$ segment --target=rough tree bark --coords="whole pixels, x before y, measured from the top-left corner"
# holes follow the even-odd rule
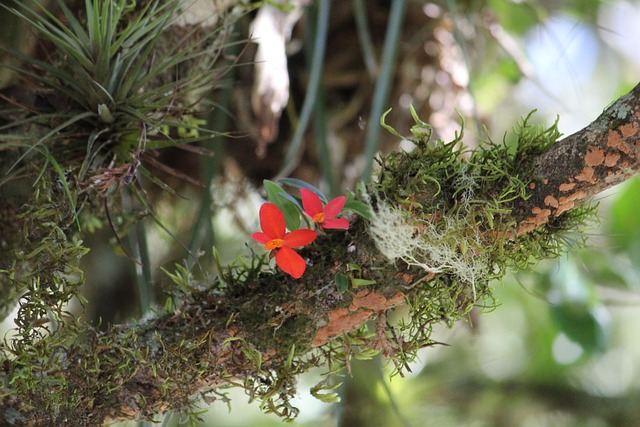
[[[387,328],[384,313],[407,302],[434,277],[400,262],[391,263],[380,254],[368,233],[366,220],[354,219],[347,233],[321,237],[318,247],[326,243],[343,250],[328,254],[313,248],[303,253],[310,260],[307,274],[298,281],[283,275],[256,274],[239,285],[193,291],[175,312],[155,316],[135,324],[114,326],[104,333],[90,332],[83,342],[77,341],[55,350],[62,370],[54,375],[64,380],[77,398],[75,407],[56,414],[45,414],[24,396],[12,394],[12,378],[21,375],[21,368],[6,362],[1,372],[3,400],[0,409],[2,423],[24,424],[97,425],[107,421],[148,417],[158,412],[184,404],[189,397],[201,390],[241,383],[254,392],[263,390],[287,391],[299,370],[329,360],[330,344],[372,319],[378,319],[378,331]],[[612,104],[589,126],[559,141],[538,156],[528,159],[534,171],[528,198],[517,199],[513,209],[517,226],[501,230],[505,240],[518,239],[581,205],[600,192],[637,174],[640,167],[640,89],[640,85]],[[335,289],[334,278],[347,262],[360,265],[362,277],[375,281],[373,285],[340,293]],[[369,341],[371,346],[390,354],[403,349],[387,341],[383,333],[378,333]],[[278,368],[280,376],[271,376],[271,370]],[[133,356],[129,360],[121,357],[127,352]],[[291,360],[306,360],[297,365]],[[282,376],[283,367],[291,369]]]
[[[619,99],[605,110],[593,123],[581,130],[563,139],[537,158],[532,160],[535,175],[542,177],[539,181],[531,183],[530,199],[516,202],[516,215],[520,224],[517,234],[526,233],[573,209],[600,192],[624,181],[638,173],[638,130],[639,132],[638,100],[640,90],[637,85],[633,90]]]

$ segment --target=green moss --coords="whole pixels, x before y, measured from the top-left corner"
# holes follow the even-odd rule
[[[415,151],[395,153],[381,160],[379,181],[370,185],[367,198],[372,212],[370,221],[361,218],[346,232],[325,234],[300,254],[314,261],[305,274],[306,284],[328,283],[323,289],[305,289],[284,274],[270,271],[267,254],[238,259],[231,266],[218,266],[218,276],[199,283],[184,266],[169,274],[176,285],[167,288],[169,317],[161,324],[143,321],[133,328],[113,327],[102,333],[65,313],[65,303],[78,295],[82,276],[76,265],[86,250],[82,247],[66,195],[56,183],[56,172],[41,176],[32,203],[19,216],[25,244],[8,272],[25,298],[19,313],[17,337],[5,345],[2,357],[5,381],[10,382],[11,393],[28,398],[33,413],[59,420],[85,413],[88,407],[98,420],[120,401],[122,389],[140,387],[135,378],[156,378],[161,387],[150,387],[154,395],[136,394],[139,414],[150,417],[159,409],[154,402],[165,402],[177,410],[192,411],[197,384],[204,378],[216,378],[216,387],[206,392],[207,399],[226,399],[224,392],[239,372],[250,372],[241,383],[250,399],[260,401],[262,409],[288,419],[299,413],[290,401],[296,392],[296,375],[321,365],[329,375],[349,367],[351,358],[369,358],[382,352],[401,374],[420,348],[437,344],[430,335],[434,324],[450,325],[466,317],[473,306],[494,307],[489,284],[511,268],[530,268],[537,261],[559,255],[568,236],[594,214],[591,204],[566,213],[547,226],[514,240],[504,240],[504,232],[517,227],[511,212],[516,201],[527,198],[528,184],[536,179],[528,168],[531,158],[545,150],[558,136],[555,125],[547,129],[530,125],[527,117],[517,129],[514,144],[488,142],[472,153],[459,150],[460,137],[448,143],[429,140],[428,126],[419,121],[414,129]],[[326,279],[339,273],[367,281],[369,288],[385,294],[406,290],[409,315],[389,324],[385,317],[312,349],[309,334],[324,319],[311,313],[278,318],[273,310],[292,302],[292,294],[305,299],[322,314],[350,302]],[[381,249],[374,230],[383,222],[388,235],[404,235],[407,251],[389,257],[389,246]],[[325,380],[312,390],[324,402],[338,398]],[[243,334],[217,342],[211,331],[223,331],[237,324]],[[67,353],[74,343],[82,343],[77,354]],[[218,363],[222,353],[233,354],[233,359]],[[207,319],[206,310],[216,311],[216,320]],[[185,316],[173,324],[171,316]],[[344,291],[356,293],[359,288]]]
[[[460,147],[462,134],[450,142],[430,141],[429,126],[417,118],[412,131],[416,149],[410,152],[396,152],[380,160],[379,180],[369,186],[364,201],[369,203],[372,212],[371,222],[360,220],[344,235],[331,234],[318,240],[317,244],[322,251],[310,249],[308,254],[314,263],[304,275],[307,283],[324,283],[328,274],[353,274],[353,265],[364,271],[372,290],[405,289],[404,274],[410,282],[409,315],[390,325],[382,318],[378,326],[365,325],[316,349],[300,347],[305,341],[306,324],[299,321],[274,325],[268,325],[269,313],[262,317],[257,313],[240,309],[236,317],[256,326],[256,333],[250,340],[266,344],[263,349],[274,348],[278,351],[269,373],[245,383],[250,397],[263,400],[263,408],[286,417],[295,415],[296,411],[290,406],[293,376],[314,366],[324,366],[328,374],[348,368],[351,358],[369,358],[383,351],[400,374],[421,348],[437,344],[430,335],[435,324],[451,325],[466,316],[473,307],[480,306],[490,310],[495,306],[489,283],[502,277],[508,268],[529,268],[541,259],[552,258],[563,252],[565,239],[593,215],[593,208],[588,205],[558,218],[547,228],[542,228],[516,240],[504,240],[505,231],[518,228],[511,213],[515,202],[527,198],[528,185],[537,179],[530,170],[531,159],[541,153],[558,139],[557,122],[548,128],[531,125],[529,115],[517,126],[513,143],[488,141],[480,148],[468,153]],[[239,285],[240,295],[246,295],[254,285],[269,288],[271,306],[290,301],[290,284],[283,282],[283,274],[261,274],[263,264],[243,274],[253,279]],[[314,390],[320,399],[330,401],[336,397],[323,381]],[[323,292],[317,303],[320,308],[325,301],[336,307],[337,292]],[[349,242],[356,242],[358,255],[349,252]],[[237,272],[224,281],[242,276]],[[380,252],[389,255],[387,260],[380,258]],[[386,246],[379,241],[388,238]]]
[[[512,212],[515,202],[528,199],[529,184],[538,180],[532,173],[532,160],[560,138],[556,123],[547,128],[531,125],[531,114],[523,119],[514,130],[515,137],[511,143],[487,141],[474,151],[466,151],[461,147],[462,133],[449,142],[431,141],[429,127],[413,113],[416,125],[412,128],[414,151],[393,153],[380,160],[379,180],[369,186],[365,199],[370,203],[372,212],[371,233],[378,248],[394,263],[402,262],[407,265],[406,274],[420,287],[409,300],[410,315],[387,333],[396,343],[391,344],[394,364],[400,368],[414,357],[419,348],[434,344],[430,337],[431,328],[435,323],[451,324],[465,317],[474,306],[493,307],[490,282],[502,278],[508,268],[528,269],[541,260],[556,257],[566,250],[567,239],[595,217],[595,205],[587,204],[552,220],[548,225],[518,238],[504,238],[518,228]]]

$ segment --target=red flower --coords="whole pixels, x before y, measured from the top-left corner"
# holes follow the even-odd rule
[[[304,213],[308,215],[314,223],[318,223],[323,229],[342,229],[346,230],[350,227],[346,218],[335,218],[343,208],[346,202],[346,196],[340,196],[335,198],[330,201],[323,207],[320,198],[315,192],[308,189],[303,188],[300,190],[302,198],[302,204],[304,209]]]
[[[264,245],[266,250],[275,250],[276,265],[286,273],[297,279],[302,276],[306,268],[306,263],[304,259],[292,249],[311,243],[318,235],[314,230],[304,229],[297,230],[287,233],[283,214],[275,204],[270,203],[266,203],[261,206],[259,215],[262,232],[253,233],[251,237],[258,242]]]

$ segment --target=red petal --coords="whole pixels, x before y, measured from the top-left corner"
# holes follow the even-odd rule
[[[312,217],[317,214],[323,212],[322,202],[319,197],[315,192],[305,188],[300,189],[300,190],[304,212],[308,215]]]
[[[325,229],[342,229],[347,230],[349,227],[349,223],[347,219],[343,218],[335,218],[333,219],[326,220],[322,223],[322,227]]]
[[[279,239],[283,239],[285,235],[285,223],[283,214],[275,204],[270,203],[266,203],[261,206],[259,216],[260,214],[260,224],[263,231],[266,235],[272,239],[276,238]]]
[[[262,232],[256,232],[251,235],[251,238],[258,242],[262,244],[266,244],[268,241],[272,240],[268,235]]]
[[[312,242],[317,237],[317,233],[315,231],[308,229],[300,229],[287,233],[284,238],[284,246],[291,248],[294,248],[304,246]]]
[[[276,263],[278,267],[288,274],[297,279],[301,277],[304,273],[306,268],[306,262],[302,257],[293,250],[285,246],[276,251]]]
[[[324,209],[325,216],[325,220],[334,218],[343,208],[346,202],[346,196],[340,196],[335,198],[328,202]]]

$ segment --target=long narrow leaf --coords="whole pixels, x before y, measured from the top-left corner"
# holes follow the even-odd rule
[[[47,150],[45,153],[46,158],[52,165],[61,182],[66,196],[69,202],[73,217],[79,232],[81,228],[79,221],[76,210],[76,201],[74,197],[73,197],[64,172],[61,166],[56,160]]]
[[[312,113],[315,102],[315,98],[321,84],[323,58],[328,34],[328,29],[330,6],[330,0],[318,0],[319,5],[316,22],[316,32],[312,58],[310,68],[309,85],[307,89],[299,120],[283,162],[284,166],[278,174],[278,178],[287,176],[295,168],[305,132]]]
[[[31,25],[37,30],[46,38],[53,42],[59,49],[68,54],[82,66],[90,69],[92,63],[84,54],[84,48],[77,38],[72,34],[61,30],[45,20],[35,21],[24,15],[14,9],[9,9],[14,13],[23,19]]]
[[[329,189],[329,194],[333,196],[337,195],[338,191],[338,187],[335,174],[335,168],[332,161],[331,152],[327,139],[327,126],[324,95],[321,90],[318,94],[314,108],[315,115],[314,120],[314,140],[316,149],[318,156],[322,176]]]
[[[68,22],[71,27],[70,30],[79,41],[85,46],[89,44],[89,36],[85,30],[83,26],[76,17],[66,5],[65,1],[61,0],[56,0],[59,6],[63,12]],[[54,16],[55,15],[47,14],[53,18],[55,23],[62,28],[68,28]],[[92,14],[87,14],[88,18],[92,16]]]
[[[357,32],[366,68],[371,80],[374,82],[377,76],[378,67],[376,59],[374,46],[367,22],[366,8],[364,0],[353,0],[354,14]]]
[[[388,27],[386,32],[381,63],[382,68],[377,80],[369,118],[369,124],[365,140],[365,167],[363,171],[361,179],[366,181],[371,174],[373,166],[373,159],[378,147],[378,142],[380,127],[376,125],[378,118],[382,115],[387,98],[395,64],[394,60],[398,45],[407,0],[393,0],[391,6],[391,10]]]
[[[71,125],[77,122],[85,119],[92,116],[92,113],[86,112],[77,115],[66,121],[60,125],[56,127],[47,133],[42,137],[35,142],[29,149],[27,149],[9,169],[7,173],[11,172],[18,164],[28,156],[31,152],[42,144],[42,143]]]
[[[76,23],[79,33],[75,33],[46,8],[36,0],[33,2],[43,14],[43,16],[23,7],[23,10],[33,16],[33,19],[15,9],[7,9],[24,19],[45,36],[51,40],[57,47],[62,49],[85,67],[90,66],[90,61],[87,56],[86,44],[82,42],[88,38],[77,21],[69,11],[70,19]]]
[[[97,19],[97,15],[94,10],[92,0],[85,0],[85,9],[87,17],[87,29],[88,37],[85,41],[85,44],[89,45],[94,46],[94,38],[97,31],[98,24]]]
[[[318,188],[307,182],[299,179],[291,178],[283,178],[278,181],[286,185],[288,185],[298,189],[302,189],[302,188],[310,190],[317,194],[324,204],[328,203],[325,195]]]

